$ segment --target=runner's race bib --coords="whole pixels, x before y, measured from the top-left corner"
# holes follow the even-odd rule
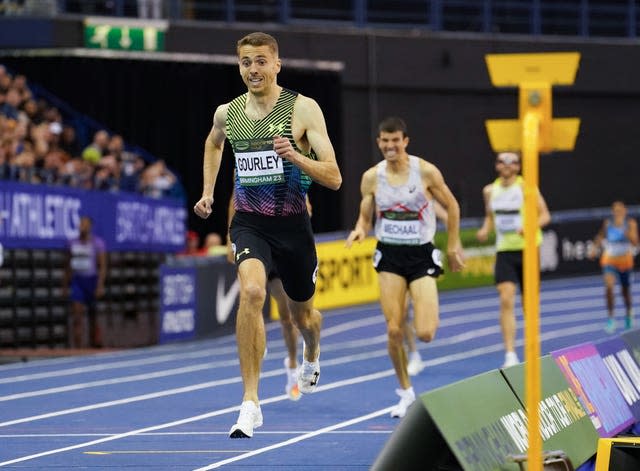
[[[522,227],[522,219],[519,210],[517,213],[505,214],[495,214],[495,226],[497,231],[501,233],[511,232],[515,232],[519,231]]]
[[[381,215],[381,227],[380,240],[384,243],[406,245],[420,245],[420,229],[421,225],[418,212],[407,212],[383,211]]]
[[[70,263],[71,269],[75,272],[81,273],[85,273],[91,271],[92,267],[92,258],[88,256],[72,256]]]
[[[284,182],[283,161],[273,149],[273,139],[259,139],[236,141],[233,145],[234,153],[236,161],[236,169],[240,184],[244,186],[269,185]]]

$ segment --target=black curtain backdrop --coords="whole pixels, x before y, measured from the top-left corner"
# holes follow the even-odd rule
[[[188,226],[202,236],[214,230],[225,236],[227,224],[227,207],[232,187],[233,157],[227,145],[215,189],[213,215],[205,222],[193,214],[192,208],[202,192],[202,161],[204,141],[212,124],[213,113],[218,105],[229,101],[247,90],[239,75],[237,66],[203,63],[67,57],[0,57],[0,61],[15,72],[26,75],[28,80],[43,87],[81,113],[95,120],[112,132],[121,134],[128,144],[140,146],[158,158],[164,159],[181,180],[186,190],[186,206],[189,216]],[[284,66],[279,76],[279,84],[316,99],[324,112],[328,130],[340,163],[341,135],[341,76],[335,72],[288,69]],[[340,193],[326,189],[316,184],[309,191],[314,210],[312,221],[315,233],[335,231],[343,228]]]

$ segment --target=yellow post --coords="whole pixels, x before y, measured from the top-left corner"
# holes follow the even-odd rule
[[[523,256],[523,302],[525,325],[525,383],[529,446],[528,453],[528,471],[542,471],[542,438],[540,432],[539,407],[541,392],[539,321],[539,303],[540,281],[537,233],[539,228],[538,218],[539,151],[572,150],[578,133],[579,120],[574,118],[553,119],[551,85],[556,84],[568,85],[573,83],[580,55],[576,53],[536,53],[532,54],[517,54],[487,55],[486,59],[492,82],[495,86],[519,86],[519,120],[487,120],[486,125],[493,150],[497,152],[521,149],[524,181],[524,231],[525,246]]]
[[[539,131],[540,121],[536,112],[530,111],[525,114],[523,121],[523,144],[522,155],[524,186],[525,209],[524,218],[524,231],[525,245],[523,257],[523,285],[525,330],[525,366],[526,406],[528,421],[529,448],[528,453],[528,471],[542,471],[542,444],[539,429],[540,373],[539,310],[539,264],[537,240],[538,224],[538,161]]]

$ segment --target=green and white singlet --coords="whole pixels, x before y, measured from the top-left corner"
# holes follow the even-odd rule
[[[296,146],[291,129],[292,113],[298,93],[287,89],[283,88],[277,101],[270,113],[262,119],[256,120],[249,119],[244,112],[248,93],[243,94],[230,102],[227,115],[226,134],[234,152],[236,168],[234,205],[236,211],[272,216],[286,216],[306,213],[306,193],[312,182],[311,178],[290,162],[279,157],[273,149],[273,136],[287,137],[296,151],[306,155]],[[309,158],[316,159],[315,153],[306,154]]]
[[[521,232],[523,228],[524,218],[524,192],[523,188],[524,182],[522,176],[518,176],[513,184],[506,187],[502,185],[500,177],[496,179],[492,186],[490,202],[490,207],[493,214],[496,237],[496,249],[498,252],[503,251],[522,251],[525,245],[524,238]],[[537,236],[538,246],[542,240],[542,231],[538,230]]]

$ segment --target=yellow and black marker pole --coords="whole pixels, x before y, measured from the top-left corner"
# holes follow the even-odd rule
[[[580,122],[577,118],[553,119],[551,85],[573,85],[580,57],[579,53],[496,54],[487,55],[486,60],[492,84],[499,87],[519,87],[519,120],[487,120],[486,127],[492,147],[495,152],[508,151],[521,151],[524,183],[524,233],[525,245],[523,257],[523,302],[525,317],[525,382],[529,445],[528,452],[528,471],[542,471],[542,440],[540,432],[539,407],[541,392],[539,322],[539,308],[540,280],[537,235],[539,226],[538,221],[539,153],[557,150],[573,150]]]

